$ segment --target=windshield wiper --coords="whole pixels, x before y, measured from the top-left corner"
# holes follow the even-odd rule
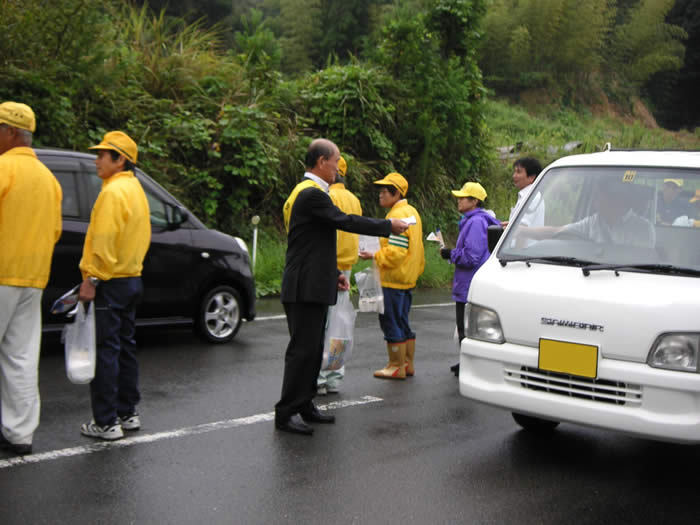
[[[550,262],[559,263],[565,265],[576,266],[591,265],[595,264],[591,261],[583,260],[575,257],[565,256],[521,256],[523,257],[503,258],[499,258],[500,265],[504,267],[510,262],[524,262],[529,266],[531,261],[538,262]]]
[[[589,276],[591,271],[608,270],[613,270],[616,276],[619,276],[619,269],[645,270],[653,272],[696,276],[700,276],[700,270],[672,265],[666,264],[595,264],[593,265],[581,267],[584,276]]]

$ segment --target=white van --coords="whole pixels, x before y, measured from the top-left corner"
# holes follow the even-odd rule
[[[605,152],[565,157],[549,165],[538,178],[530,194],[472,282],[469,293],[467,338],[462,341],[460,356],[460,393],[466,397],[511,410],[516,422],[528,430],[551,430],[562,421],[616,430],[643,437],[667,441],[700,443],[700,201],[700,153],[663,151],[615,151],[608,148]],[[532,215],[536,206],[545,206],[544,223],[525,225],[524,217]]]

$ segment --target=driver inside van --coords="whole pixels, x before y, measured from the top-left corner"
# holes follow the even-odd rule
[[[617,181],[600,181],[597,186],[593,203],[594,213],[576,222],[561,226],[523,227],[519,233],[524,237],[539,240],[557,236],[578,238],[599,243],[607,243],[646,248],[653,248],[655,244],[655,231],[651,222],[636,213],[634,209],[641,209],[636,200],[636,193],[632,191],[631,184]]]

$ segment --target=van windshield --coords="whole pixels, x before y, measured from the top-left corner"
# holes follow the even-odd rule
[[[642,271],[667,271],[674,268],[700,270],[700,171],[674,168],[602,167],[562,167],[552,169],[543,174],[520,208],[497,254],[502,261],[541,258],[555,264],[633,266]]]

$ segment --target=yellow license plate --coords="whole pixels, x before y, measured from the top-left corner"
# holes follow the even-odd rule
[[[592,378],[597,377],[598,347],[596,346],[545,339],[540,339],[539,346],[539,355],[538,368],[545,370]]]

